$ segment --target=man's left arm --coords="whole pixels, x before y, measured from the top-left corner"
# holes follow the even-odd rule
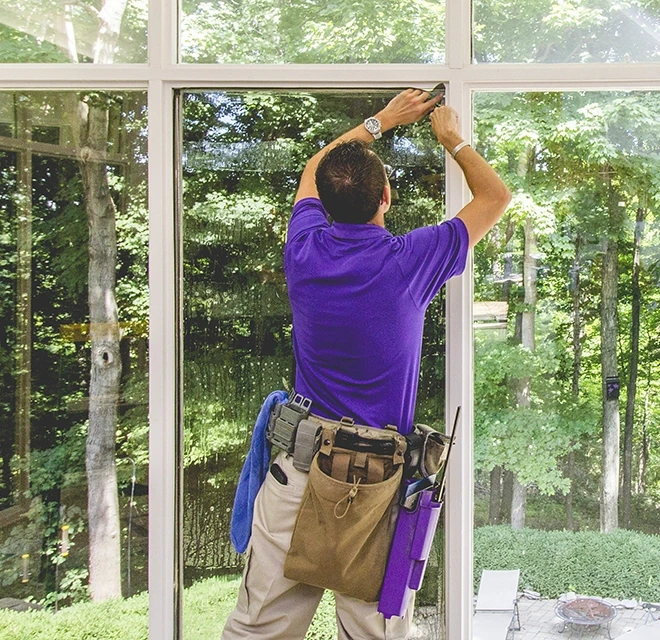
[[[417,121],[431,112],[442,98],[441,94],[429,101],[429,93],[416,89],[407,89],[393,98],[386,107],[374,116],[381,124],[380,129],[381,133],[400,125],[409,124]],[[365,124],[361,124],[342,135],[327,145],[308,161],[302,174],[295,202],[310,197],[319,198],[315,178],[317,168],[322,158],[333,148],[342,142],[357,139],[367,142],[373,142],[375,136],[366,129]]]

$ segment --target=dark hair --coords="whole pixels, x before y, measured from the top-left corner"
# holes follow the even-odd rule
[[[356,139],[338,144],[324,156],[318,166],[315,177],[317,190],[322,203],[327,212],[335,221],[345,223],[365,223],[372,219],[378,211],[386,181],[384,166],[378,156],[368,148],[368,144]]]

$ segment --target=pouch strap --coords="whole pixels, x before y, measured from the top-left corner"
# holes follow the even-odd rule
[[[321,445],[319,450],[323,455],[330,456],[334,445],[336,431],[333,427],[324,426],[322,431],[321,438]]]
[[[332,455],[331,477],[342,482],[349,482],[348,473],[351,461],[351,456],[350,452],[339,451],[335,451]]]
[[[375,484],[384,481],[385,471],[385,467],[384,460],[375,457],[371,457],[368,462],[367,481],[368,484]]]

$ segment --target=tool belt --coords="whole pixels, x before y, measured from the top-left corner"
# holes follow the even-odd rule
[[[322,443],[331,438],[332,446],[350,451],[385,456],[403,455],[403,477],[408,478],[418,475],[422,477],[434,476],[442,467],[447,457],[449,437],[425,425],[415,424],[413,432],[405,436],[399,434],[395,426],[387,425],[383,429],[354,424],[351,418],[344,417],[339,421],[328,420],[311,414],[311,400],[299,394],[291,393],[292,400],[285,404],[276,404],[271,414],[265,436],[269,442],[293,456],[293,465],[298,470],[309,472],[313,457],[322,448]],[[327,434],[325,429],[333,430],[334,436]]]

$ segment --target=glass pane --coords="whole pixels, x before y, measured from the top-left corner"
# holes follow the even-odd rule
[[[100,2],[83,1],[66,3],[55,0],[0,0],[0,63],[147,63],[147,12],[148,0],[104,0]]]
[[[205,637],[204,633],[218,634],[235,603],[243,558],[233,551],[229,537],[230,516],[236,485],[251,437],[252,427],[263,400],[273,390],[291,387],[293,376],[290,311],[282,263],[284,237],[302,167],[319,148],[384,106],[393,95],[382,92],[359,93],[189,92],[182,96],[184,111],[183,131],[184,405],[184,629],[186,638]],[[375,145],[375,150],[393,169],[394,204],[387,217],[388,227],[395,235],[444,218],[444,154],[434,140],[428,123],[384,135]],[[427,312],[416,420],[444,429],[444,299],[439,296]],[[434,624],[442,601],[442,544],[438,543],[417,604],[432,608]],[[334,638],[336,633],[330,599],[321,604],[326,614],[314,621],[315,638]]]
[[[358,3],[346,0],[330,3],[317,0],[293,0],[287,3],[276,0],[247,0],[239,4],[225,0],[213,3],[196,0],[181,0],[181,58],[183,62],[218,63],[444,63],[445,0],[432,0],[412,3],[400,0],[380,0],[368,3]]]
[[[656,578],[659,562],[660,493],[658,455],[652,444],[657,437],[660,412],[658,377],[660,226],[658,215],[660,199],[660,93],[649,92],[477,94],[475,98],[476,145],[504,177],[515,196],[500,225],[476,248],[475,257],[475,586],[479,584],[481,569],[521,569],[520,587],[536,591],[542,600],[521,600],[521,616],[527,632],[548,633],[562,621],[551,616],[558,597],[571,592],[587,596],[657,602],[660,591]],[[612,638],[647,620],[640,609],[626,609],[611,625]],[[596,607],[604,613],[607,607],[590,601],[571,606]]]
[[[532,1],[473,0],[473,53],[475,62],[529,63],[652,62],[660,60],[660,2],[656,0],[629,0],[625,2],[613,2],[609,0],[538,0]]]
[[[0,610],[0,629],[11,629],[15,638],[66,638],[74,628],[87,628],[98,637],[146,638],[147,623],[147,426],[148,328],[146,170],[146,93],[65,92],[0,93],[0,369],[3,382],[0,391],[0,600],[15,611]],[[104,600],[138,595],[128,603]],[[22,610],[46,609],[29,616]]]

